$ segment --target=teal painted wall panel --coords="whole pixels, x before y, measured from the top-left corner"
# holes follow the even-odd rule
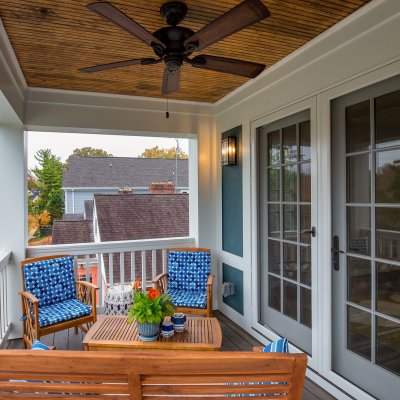
[[[222,263],[223,275],[223,282],[233,282],[235,285],[235,295],[230,296],[226,297],[223,297],[223,302],[238,312],[243,315],[243,272],[227,264]]]
[[[240,257],[243,257],[243,198],[242,175],[242,130],[240,126],[223,133],[222,138],[235,135],[237,144],[237,165],[229,166],[222,166],[222,249],[227,252],[234,254]]]

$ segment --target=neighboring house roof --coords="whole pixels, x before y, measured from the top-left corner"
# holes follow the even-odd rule
[[[175,237],[189,236],[189,196],[186,194],[160,194],[116,195],[103,195],[97,194],[95,198],[96,210],[101,241],[137,240],[141,239]]]
[[[173,159],[137,158],[119,157],[79,157],[71,156],[68,160],[68,168],[63,171],[63,180],[62,184],[63,188],[107,188],[136,187],[147,187],[153,182],[166,182],[170,181],[175,183],[176,164],[177,166],[177,187],[188,187],[188,159],[181,159],[177,160]]]
[[[84,203],[84,218],[87,220],[93,220],[93,215],[94,201],[92,200],[85,200]]]
[[[84,218],[84,214],[78,214],[66,213],[68,214],[64,214],[62,218],[63,221],[74,221],[83,220]]]
[[[93,229],[93,222],[89,220],[71,221],[57,220],[53,222],[52,245],[61,244],[87,243],[94,242]]]

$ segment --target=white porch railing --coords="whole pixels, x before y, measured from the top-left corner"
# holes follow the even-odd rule
[[[130,283],[141,277],[143,290],[151,281],[158,273],[167,271],[166,249],[176,247],[195,247],[195,239],[191,237],[177,238],[153,239],[107,242],[97,243],[53,245],[26,247],[27,258],[33,258],[52,255],[66,254],[74,256],[76,271],[79,276],[89,281],[91,276],[91,269],[96,269],[97,273],[99,290],[98,299],[98,307],[104,307],[105,288]]]
[[[12,254],[10,250],[9,252],[1,253],[0,256],[0,349],[4,346],[11,330],[11,324],[8,317],[8,308],[7,297],[8,293],[7,284],[7,271],[10,258]]]

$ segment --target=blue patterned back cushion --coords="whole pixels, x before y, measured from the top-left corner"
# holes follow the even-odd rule
[[[207,281],[208,277],[210,274],[210,264],[211,256],[209,252],[198,252],[176,251],[172,251],[169,253],[168,264],[168,289],[198,291],[206,291]]]
[[[64,301],[76,298],[73,258],[72,256],[39,261],[24,265],[24,277],[26,290],[36,296],[39,301],[39,307],[47,306]]]
[[[32,345],[32,350],[50,350],[49,347],[38,340],[36,339],[34,339],[34,341]]]
[[[264,352],[270,352],[285,353],[289,353],[289,351],[288,340],[285,338],[281,338],[277,340],[264,347],[261,351]]]

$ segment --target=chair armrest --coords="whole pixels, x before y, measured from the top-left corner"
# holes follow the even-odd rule
[[[39,300],[31,293],[26,291],[23,291],[19,292],[19,295],[23,296],[21,297],[25,297],[33,304],[38,304],[39,302]]]
[[[168,273],[161,273],[153,279],[153,288],[157,290],[162,294],[167,290],[168,286]]]
[[[254,346],[253,348],[253,352],[261,352],[263,349],[263,347],[261,346]]]
[[[208,278],[207,282],[207,286],[212,286],[214,277],[213,275],[209,275]]]
[[[94,290],[98,290],[99,288],[95,285],[89,282],[85,281],[76,281],[76,285],[80,285],[85,286],[90,289]]]

